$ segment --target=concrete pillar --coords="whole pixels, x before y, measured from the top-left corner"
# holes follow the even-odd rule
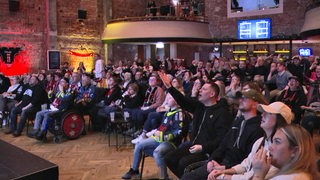
[[[151,45],[149,44],[147,45],[145,45],[145,59],[151,58]]]
[[[177,58],[177,44],[175,43],[170,43],[170,58]]]

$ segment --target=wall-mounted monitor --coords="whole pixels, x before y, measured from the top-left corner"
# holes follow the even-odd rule
[[[243,20],[239,20],[238,23],[238,39],[241,40],[261,39],[270,39],[271,35],[271,19],[269,18],[266,18],[264,19]]]
[[[56,69],[60,69],[60,51],[56,50],[48,50],[47,55],[48,68],[49,70]]]
[[[278,14],[283,13],[284,0],[257,0],[253,1],[243,0],[227,0],[227,17],[229,18],[240,17],[261,16],[261,15]]]
[[[312,55],[312,49],[310,48],[299,48],[298,51],[299,56],[307,57]]]

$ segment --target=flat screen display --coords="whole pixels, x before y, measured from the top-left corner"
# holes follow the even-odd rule
[[[312,49],[310,48],[299,48],[298,51],[299,56],[304,56],[305,57],[313,55],[312,54]]]
[[[271,35],[271,19],[267,18],[266,19],[262,19],[246,20],[239,20],[238,23],[238,39],[241,40],[261,39],[270,39]]]
[[[47,56],[48,62],[48,68],[49,70],[54,69],[60,69],[60,51],[54,50],[48,50]]]

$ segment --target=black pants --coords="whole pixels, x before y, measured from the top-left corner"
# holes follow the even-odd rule
[[[177,177],[181,178],[184,172],[184,169],[189,165],[196,162],[207,160],[207,156],[205,154],[199,153],[195,154],[191,154],[189,151],[189,149],[191,146],[192,145],[188,145],[177,149],[169,153],[165,156],[165,162],[168,167]]]
[[[184,174],[180,179],[181,180],[207,180],[207,178],[209,174],[207,171],[207,163],[205,163],[205,164],[191,171]]]

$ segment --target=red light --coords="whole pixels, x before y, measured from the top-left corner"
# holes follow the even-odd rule
[[[8,64],[4,63],[2,59],[1,58],[0,65],[0,72],[1,72],[6,76],[20,75],[25,73],[29,73],[30,63],[28,57],[27,59],[24,52],[21,52],[17,55],[16,55],[12,64]]]

